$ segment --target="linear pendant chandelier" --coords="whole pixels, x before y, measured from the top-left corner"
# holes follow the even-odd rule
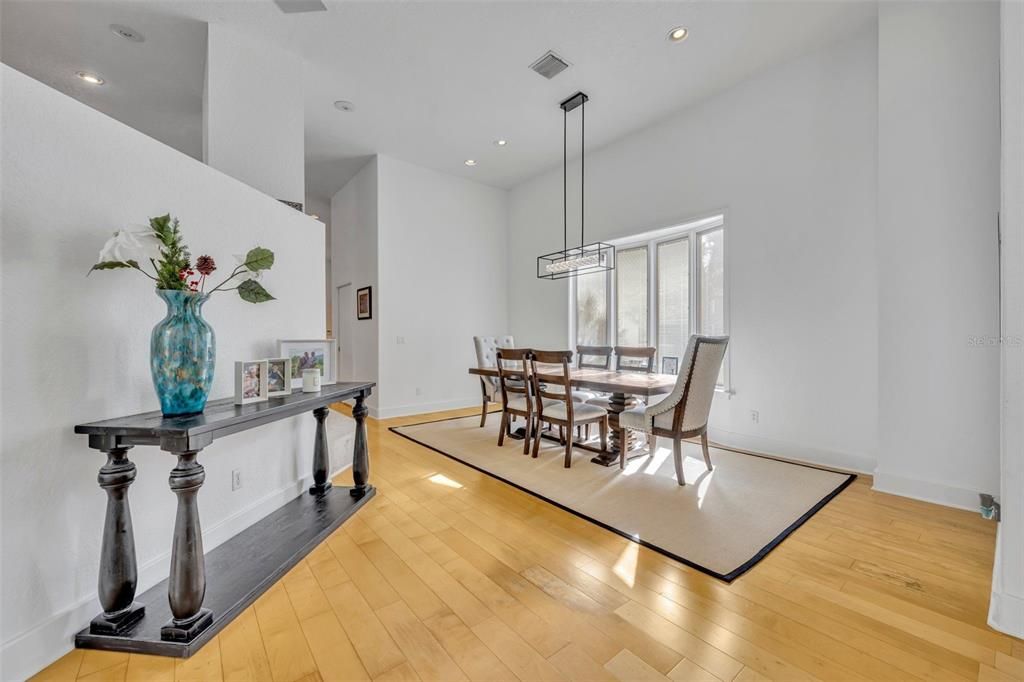
[[[537,257],[537,278],[556,280],[593,272],[614,270],[615,252],[614,246],[601,242],[585,244],[584,196],[585,180],[584,170],[585,112],[585,105],[589,98],[583,92],[578,92],[559,104],[563,112],[563,249]],[[567,247],[567,119],[568,113],[580,107],[581,117],[580,224],[580,245],[576,247]]]

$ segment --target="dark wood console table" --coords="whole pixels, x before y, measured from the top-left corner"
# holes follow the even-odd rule
[[[165,418],[158,411],[75,426],[76,433],[89,435],[89,447],[106,453],[107,463],[99,470],[98,481],[108,496],[102,542],[98,587],[102,613],[74,638],[77,647],[184,657],[192,655],[373,496],[374,488],[368,484],[369,462],[365,426],[366,400],[375,384],[367,382],[344,382],[324,385],[318,393],[298,393],[238,407],[231,398],[210,402],[201,415]],[[196,456],[218,438],[311,411],[316,421],[312,485],[311,489],[204,555],[197,497],[206,475]],[[178,457],[168,483],[178,499],[168,578],[136,599],[137,567],[132,524],[127,492],[136,475],[136,466],[127,457],[128,450],[137,445],[153,445]],[[325,426],[330,404],[355,398],[353,413],[356,424],[352,466],[354,487],[332,488],[329,475],[329,455]]]

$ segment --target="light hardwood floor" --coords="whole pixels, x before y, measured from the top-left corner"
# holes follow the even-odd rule
[[[754,682],[758,680],[1024,680],[1024,643],[985,626],[995,526],[969,513],[871,491],[869,480],[859,479],[743,577],[728,585],[683,566],[386,431],[388,426],[427,420],[424,416],[368,423],[372,481],[380,494],[189,661],[75,649],[38,675],[37,680],[245,680],[283,682],[293,680],[677,680]],[[473,414],[470,409],[437,415]]]

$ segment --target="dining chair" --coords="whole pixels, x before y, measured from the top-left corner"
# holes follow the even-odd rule
[[[532,457],[538,457],[540,440],[540,423],[545,422],[559,426],[564,433],[565,447],[564,467],[570,468],[574,443],[572,436],[573,427],[584,424],[599,423],[602,450],[606,448],[608,423],[607,411],[593,405],[572,400],[570,366],[572,351],[533,351],[530,361],[531,367],[530,377],[533,382],[535,393],[539,401],[537,408],[537,424],[533,446]]]
[[[473,336],[478,368],[496,368],[496,352],[499,347],[510,348],[515,347],[514,338],[510,335],[502,336]],[[480,376],[480,380],[482,396],[482,402],[480,428],[485,427],[489,403],[496,403],[501,401],[499,382],[497,378]]]
[[[616,358],[616,371],[642,372],[653,373],[657,348],[651,347],[615,346],[614,351]],[[598,396],[586,402],[605,409],[610,409],[609,396]]]
[[[598,346],[576,345],[577,367],[583,369],[594,369],[609,370],[611,366],[611,358],[614,349],[610,346]],[[602,404],[598,404],[608,410],[608,394],[597,392],[589,392],[590,396],[585,399],[589,402],[601,399]],[[590,424],[586,428],[585,438],[589,440],[590,436]]]
[[[577,357],[577,368],[585,368],[602,369],[606,370],[610,369],[613,348],[609,346],[595,346],[577,345],[576,349]]]
[[[680,486],[685,485],[682,463],[682,439],[700,435],[703,454],[707,470],[712,470],[707,437],[707,424],[717,381],[728,342],[729,336],[710,336],[692,335],[689,340],[674,389],[667,397],[655,403],[626,410],[619,414],[620,442],[626,442],[626,429],[639,430],[653,436],[664,436],[672,439],[675,470],[677,481]],[[620,469],[625,468],[626,452],[625,448],[620,455]]]
[[[512,417],[523,416],[526,422],[523,455],[530,453],[530,442],[537,410],[543,399],[539,397],[531,390],[530,369],[531,349],[499,348],[495,353],[502,406],[502,414],[497,445],[503,447],[505,436],[510,430]]]
[[[615,346],[614,351],[616,358],[616,369],[620,371],[632,371],[652,373],[654,370],[655,358],[657,351],[656,347]]]

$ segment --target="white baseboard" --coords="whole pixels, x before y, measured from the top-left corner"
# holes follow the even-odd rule
[[[970,511],[979,511],[979,491],[962,488],[942,483],[907,477],[875,470],[873,489],[877,491],[892,494]]]
[[[785,441],[761,437],[757,437],[721,429],[709,428],[708,433],[710,440],[725,446],[777,457],[781,459],[834,468],[852,472],[869,474],[875,469],[876,463],[873,457],[803,446]]]
[[[1018,638],[1024,639],[1024,598],[1013,595],[992,591],[991,596],[988,623],[991,627],[999,631]]]
[[[481,403],[480,396],[475,397],[433,402],[412,404],[400,406],[391,406],[378,408],[375,415],[371,415],[378,419],[385,419],[434,412],[471,407],[479,407]]]
[[[74,635],[86,626],[100,610],[97,593],[92,593],[83,599],[28,630],[5,641],[0,648],[0,681],[23,680],[38,672],[71,650]],[[214,525],[204,528],[203,535],[204,550],[208,552],[305,492],[312,481],[311,474],[266,495]],[[140,594],[167,578],[169,570],[170,550],[140,565],[137,594]],[[332,476],[348,468],[351,464],[344,464]]]

